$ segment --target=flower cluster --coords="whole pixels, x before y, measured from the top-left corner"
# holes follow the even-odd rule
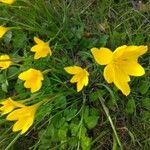
[[[20,102],[15,101],[10,98],[9,98],[1,102],[0,103],[2,105],[4,105],[0,107],[0,111],[2,112],[2,115],[8,114],[6,118],[6,120],[12,121],[16,121],[16,122],[13,127],[13,132],[20,131],[21,129],[21,133],[19,134],[24,134],[31,126],[33,123],[35,116],[36,110],[38,109],[39,105],[38,103],[34,105],[30,106],[26,106]]]
[[[144,68],[138,63],[138,58],[142,55],[146,53],[149,47],[143,45],[139,46],[132,45],[130,46],[124,45],[117,48],[112,52],[110,49],[102,47],[103,48],[91,48],[91,52],[97,64],[102,65],[106,65],[103,72],[104,79],[109,83],[113,83],[125,96],[129,95],[131,90],[128,82],[132,81],[131,80],[131,76],[141,76],[145,74]],[[12,121],[16,121],[13,127],[13,132],[19,131],[23,134],[30,128],[33,123],[35,116],[37,110],[41,103],[37,103],[31,106],[27,106],[20,101],[15,101],[10,98],[0,102],[1,105],[0,110],[3,116],[7,114],[6,120]],[[22,72],[18,76],[19,79],[24,81],[24,88],[30,89],[31,93],[37,92],[41,89],[44,78],[43,72],[34,68],[30,68]],[[76,83],[77,92],[80,92],[84,87],[88,85],[90,73],[89,74],[88,70],[79,66],[68,66],[64,68],[65,71],[74,76],[70,80],[71,83]],[[35,44],[30,50],[35,53],[34,58],[35,60],[44,58],[52,55],[52,51],[49,45],[50,41],[45,42],[37,37],[34,37]],[[0,55],[0,69],[3,70],[9,68],[13,63],[12,59],[8,54]],[[8,31],[12,29],[11,27],[0,26],[0,38],[2,38]],[[15,2],[15,0],[0,0],[1,3],[11,4]]]

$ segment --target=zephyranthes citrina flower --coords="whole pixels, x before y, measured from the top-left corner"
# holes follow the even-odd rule
[[[0,69],[6,69],[12,64],[12,60],[11,62],[9,55],[5,55],[7,54],[3,55],[0,55]]]
[[[130,92],[130,88],[128,84],[128,83],[130,80],[130,76],[141,76],[145,74],[144,68],[138,63],[138,57],[142,55],[147,52],[148,47],[146,46],[127,46],[126,45],[118,47],[113,53],[110,49],[106,48],[99,48],[101,49],[96,48],[92,48],[91,51],[97,63],[101,65],[107,65],[104,69],[104,73],[103,73],[105,80],[109,83],[114,83],[118,89],[120,89],[124,95],[128,96]]]
[[[64,68],[67,73],[68,71],[68,73],[73,75],[73,76],[70,81],[72,83],[77,83],[77,92],[81,91],[83,87],[88,85],[89,80],[88,75],[89,77],[89,73],[85,70],[87,69],[82,69],[81,67],[77,66],[69,66],[71,67],[66,67]]]
[[[6,32],[11,28],[8,27],[0,26],[0,38],[2,38]]]
[[[15,2],[15,0],[0,0],[0,2],[8,4],[11,4]]]
[[[4,105],[0,107],[0,111],[2,112],[2,115],[4,115],[8,113],[9,113],[16,108],[21,107],[22,107],[26,106],[21,103],[16,101],[15,101],[10,98],[9,98],[5,100],[1,102],[0,101],[0,105]]]
[[[35,104],[31,106],[26,106],[15,110],[8,115],[6,119],[7,120],[12,121],[16,121],[16,122],[13,127],[13,132],[16,132],[21,130],[21,133],[19,134],[24,134],[32,125],[34,121],[35,115],[36,112],[39,106],[38,104]]]
[[[34,42],[35,40],[36,45],[31,48],[31,51],[34,52],[35,52],[34,59],[38,59],[43,57],[47,57],[45,56],[50,55],[51,57],[52,53],[51,48],[49,46],[49,41],[47,42],[45,42],[36,37],[34,37]]]
[[[21,73],[18,77],[20,79],[25,81],[24,85],[26,88],[30,88],[31,89],[31,93],[38,91],[41,87],[42,85],[42,80],[44,79],[43,76],[42,72],[38,70],[30,68],[29,70],[28,68],[28,70]]]

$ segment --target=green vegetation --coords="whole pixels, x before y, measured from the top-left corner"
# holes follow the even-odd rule
[[[8,27],[14,27],[14,29],[7,32],[3,39],[0,39],[0,54],[6,53],[11,56],[16,63],[16,65],[10,67],[6,70],[0,70],[0,100],[11,97],[17,100],[32,99],[26,103],[30,105],[45,99],[49,100],[47,101],[37,111],[35,120],[33,125],[26,134],[20,136],[19,133],[13,133],[11,130],[13,123],[5,120],[5,116],[0,116],[0,149],[5,150],[67,150],[100,150],[111,149],[116,150],[120,149],[131,150],[150,150],[150,52],[146,53],[139,61],[145,69],[146,75],[139,77],[133,77],[130,83],[131,91],[130,95],[126,97],[113,85],[106,82],[103,76],[103,67],[96,64],[90,51],[94,47],[107,47],[113,50],[119,46],[124,45],[146,45],[150,46],[150,3],[145,0],[145,2],[122,0],[31,0],[19,0],[11,6],[0,4],[0,25],[4,25]],[[29,90],[25,89],[22,81],[18,79],[18,75],[23,71],[30,68],[35,68],[42,71],[49,69],[45,75],[42,87],[38,92],[31,94]],[[64,71],[64,67],[74,65],[78,65],[84,67],[89,67],[90,78],[89,85],[80,92],[76,92],[76,86],[69,82],[70,76]],[[33,53],[29,50],[34,44],[33,37],[36,36],[46,41],[51,40],[50,44],[52,51],[52,55],[38,60],[33,60]]]

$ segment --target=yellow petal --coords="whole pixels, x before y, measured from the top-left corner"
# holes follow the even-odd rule
[[[4,106],[0,107],[0,111],[2,111],[2,115],[4,115],[11,112],[12,110],[18,107],[23,107],[25,106],[21,103],[15,101],[10,98],[7,99],[1,102],[0,103],[1,104]]]
[[[88,76],[86,76],[84,77],[82,83],[83,81],[84,86],[87,86],[89,82],[89,80]]]
[[[109,64],[112,60],[113,53],[112,53],[110,49],[106,48],[99,48],[101,49],[96,48],[92,48],[91,51],[93,55],[95,60],[98,64],[103,65]]]
[[[34,37],[34,39],[35,43],[39,44],[43,44],[45,42],[43,41],[37,37]]]
[[[147,52],[148,48],[147,46],[129,46],[123,45],[125,46],[121,46],[116,49],[114,53],[114,57],[113,55],[114,58],[119,58],[123,60],[137,60],[139,56],[140,56]]]
[[[130,79],[129,75],[125,72],[124,71],[121,67],[114,65],[113,64],[114,72],[114,78],[119,78],[117,79],[123,82],[129,82],[130,80]]]
[[[37,91],[41,88],[42,84],[41,80],[40,79],[36,79],[34,80],[29,80],[24,83],[24,87],[27,88],[31,88],[31,93],[33,93]]]
[[[42,48],[42,46],[40,45],[34,45],[31,49],[32,52],[36,52],[41,50]]]
[[[14,125],[12,131],[13,129],[13,132],[19,131],[20,129],[21,131],[23,127],[26,123],[27,121],[24,117],[23,119],[19,119]]]
[[[18,110],[15,110],[9,114],[8,115],[6,118],[6,120],[14,121],[15,120],[19,120],[17,119],[23,115],[21,114],[25,114],[21,111],[19,110],[21,109],[16,109]]]
[[[77,82],[77,92],[79,92],[83,89],[84,83],[83,85],[82,81],[78,81],[80,82]]]
[[[38,45],[33,46],[31,49],[32,52],[35,52],[34,59],[38,59],[44,57],[45,57],[49,54],[51,57],[52,53],[51,48],[49,46],[49,42],[45,42],[36,37],[34,37],[34,39],[37,44]]]
[[[31,72],[32,73],[30,70],[26,70],[28,71],[25,71],[19,74],[18,78],[21,80],[30,80],[31,76]]]
[[[4,115],[12,111],[14,108],[13,106],[2,106],[0,109],[1,112],[2,110],[2,115]]]
[[[115,51],[113,53],[113,58],[117,58],[121,57],[127,47],[127,45],[125,45],[117,47]]]
[[[11,4],[15,2],[15,0],[0,0],[0,2],[8,4]]]
[[[0,37],[1,39],[4,35],[9,29],[9,28],[1,26],[0,27]]]
[[[50,56],[52,54],[50,48],[48,47],[43,47],[45,48],[41,48],[40,51],[36,51],[35,56],[34,54],[34,59],[38,59],[44,57],[45,57],[49,54]]]
[[[34,119],[33,117],[32,117],[28,119],[24,125],[20,134],[22,135],[23,134],[32,126]]]
[[[117,85],[115,86],[119,88],[117,89],[120,89],[124,95],[128,96],[129,95],[131,90],[130,89],[129,84],[128,86],[128,82],[121,82],[117,80],[114,80],[114,84]]]
[[[71,78],[70,82],[73,83],[78,82],[81,78],[80,74],[76,74]]]
[[[112,65],[111,64],[107,65],[104,69],[104,73],[103,74],[105,79],[108,83],[112,83],[114,80],[114,70]]]
[[[114,84],[121,90],[123,94],[127,96],[128,94],[129,96],[130,90],[130,86],[129,88],[128,82],[130,81],[130,77],[122,70],[117,66],[114,66]]]
[[[42,86],[42,82],[38,80],[35,82],[34,83],[31,88],[31,93],[37,92]]]
[[[70,67],[66,67],[64,68],[66,72],[68,72],[70,74],[76,74],[80,73],[83,69],[81,67],[77,66],[72,66]]]
[[[7,69],[12,63],[12,61],[10,59],[9,55],[4,54],[6,55],[1,55],[0,58],[0,68],[3,69]]]
[[[37,80],[43,80],[43,78],[44,80],[43,75],[40,70],[38,70],[30,68],[29,70],[28,68],[28,70],[21,73],[18,77],[18,78],[22,80],[26,80],[30,82],[30,81],[33,82]]]
[[[124,59],[132,59],[132,58],[136,59],[140,56],[147,52],[148,48],[148,46],[127,46],[122,56]]]
[[[120,64],[120,66],[125,73],[126,71],[126,74],[134,76],[141,76],[145,74],[145,71],[143,67],[135,61],[125,61],[124,63]]]

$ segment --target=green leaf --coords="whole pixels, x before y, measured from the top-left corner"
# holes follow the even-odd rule
[[[144,120],[149,121],[150,121],[150,112],[148,111],[144,111],[143,114]]]
[[[142,103],[142,104],[145,108],[150,110],[150,98],[145,98]]]
[[[4,38],[4,42],[8,45],[10,42],[12,38],[12,31],[8,31],[5,35]]]
[[[53,119],[53,121],[54,127],[58,129],[62,126],[63,126],[63,125],[65,122],[65,118],[61,116],[63,115],[61,114],[57,114]]]
[[[140,93],[144,95],[145,94],[147,93],[150,87],[150,85],[148,81],[143,81],[140,86],[139,89]]]
[[[90,111],[90,115],[95,116],[99,116],[99,110],[95,108],[91,108],[89,109]]]
[[[90,129],[94,128],[97,124],[99,117],[99,113],[97,109],[95,108],[90,108],[87,106],[86,105],[83,116],[84,120],[85,123],[88,128]]]
[[[90,112],[89,111],[89,106],[85,106],[84,113],[83,114],[83,118],[87,118],[88,117]]]
[[[98,122],[99,116],[90,116],[86,118],[85,121],[86,124],[89,129],[90,129],[94,128],[97,124]]]
[[[71,123],[70,126],[70,128],[72,136],[76,136],[78,132],[79,129],[79,125],[74,123]]]
[[[98,97],[102,97],[106,92],[106,90],[100,90],[102,89],[98,90],[89,94],[89,97],[90,101],[94,101],[93,102],[98,100]]]
[[[125,111],[129,114],[133,114],[136,108],[135,102],[133,98],[129,99],[127,104],[126,107]]]
[[[85,136],[84,135],[81,139],[81,144],[82,150],[90,150],[91,139],[89,137]]]
[[[102,35],[100,38],[99,46],[100,45],[102,47],[106,46],[109,36],[107,35]]]
[[[15,32],[13,39],[13,43],[14,49],[20,49],[25,47],[26,45],[27,38],[27,34],[26,33],[21,31],[16,31],[18,32]]]
[[[7,93],[8,92],[7,87],[8,87],[8,83],[7,80],[4,84],[3,82],[1,86],[3,91]]]
[[[68,123],[66,121],[65,123],[58,131],[58,135],[60,139],[64,141],[67,137],[68,127]]]
[[[4,83],[5,81],[5,76],[2,74],[0,74],[0,83]]]
[[[55,107],[58,108],[66,108],[67,103],[66,98],[65,96],[60,96],[62,97],[57,98],[54,102]]]
[[[69,121],[76,115],[77,111],[78,110],[73,108],[71,109],[65,109],[64,114],[65,117],[67,121]]]
[[[7,74],[8,78],[11,78],[16,77],[19,72],[19,69],[16,67],[12,67],[8,69],[8,73]]]

